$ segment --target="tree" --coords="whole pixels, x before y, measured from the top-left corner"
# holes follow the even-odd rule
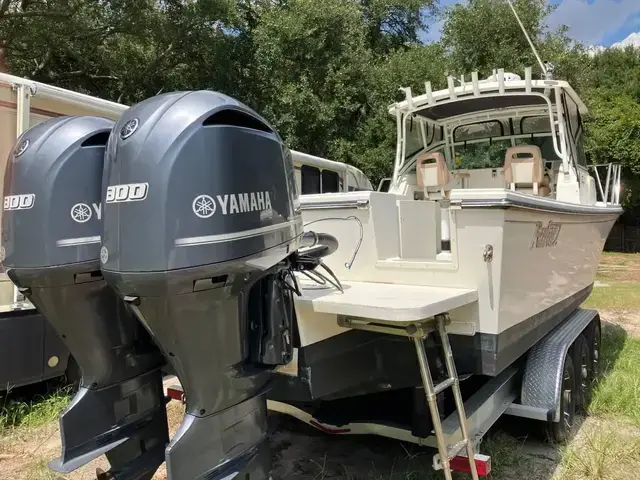
[[[120,102],[132,103],[164,91],[213,86],[222,90],[232,90],[236,82],[235,67],[237,63],[233,50],[233,36],[224,29],[238,21],[234,4],[229,0],[192,1],[172,0],[113,0],[106,2],[99,0],[40,0],[24,1],[2,0],[8,7],[0,18],[0,36],[8,65],[14,74]]]
[[[371,71],[369,79],[370,87],[367,106],[367,113],[357,130],[356,143],[343,145],[341,157],[354,164],[364,171],[375,185],[382,178],[391,175],[396,150],[396,127],[395,120],[389,113],[388,109],[391,104],[404,98],[404,94],[400,91],[400,87],[411,87],[415,95],[424,91],[426,81],[431,81],[435,89],[442,88],[446,85],[444,52],[440,44],[435,43],[430,45],[416,45],[409,49],[397,51],[383,59]]]
[[[448,53],[448,65],[451,73],[468,75],[476,69],[482,78],[490,75],[495,68],[503,68],[507,71],[522,74],[526,67],[531,67],[539,79],[542,72],[532,50],[509,5],[503,0],[470,0],[466,3],[454,5],[446,8],[443,13],[444,19],[442,42]],[[584,69],[580,68],[581,56],[585,56],[583,47],[574,43],[566,34],[566,26],[550,32],[546,20],[555,7],[544,0],[513,0],[514,8],[538,51],[542,61],[548,60],[555,64],[557,74],[563,78],[573,81],[575,76]]]
[[[588,82],[583,92],[590,111],[586,121],[585,150],[591,163],[621,163],[623,167],[623,192],[622,199],[626,207],[637,207],[640,203],[640,49],[628,48],[624,50],[610,49],[595,55],[590,63]]]
[[[483,78],[499,67],[521,74],[526,66],[532,66],[537,77],[542,72],[508,4],[502,0],[472,0],[443,9],[440,16],[444,23],[442,41],[425,45],[418,40],[427,16],[435,14],[435,0],[0,0],[0,71],[8,69],[14,74],[123,103],[131,104],[164,91],[214,89],[238,98],[268,118],[290,147],[357,165],[375,182],[390,174],[395,156],[396,133],[394,120],[388,113],[389,105],[403,96],[398,87],[410,86],[416,94],[423,91],[426,79],[431,81],[435,90],[446,86],[446,74],[467,75],[477,69]],[[591,161],[623,161],[628,176],[640,175],[638,123],[640,95],[640,50],[606,51],[592,57],[567,35],[566,26],[550,32],[545,22],[553,8],[547,0],[514,0],[515,8],[543,59],[555,63],[557,77],[569,80],[590,107],[585,145]]]
[[[256,80],[257,94],[252,106],[268,118],[292,148],[299,149],[321,156],[333,156],[333,145],[336,140],[353,138],[354,128],[362,118],[367,92],[367,73],[373,60],[371,51],[367,48],[361,10],[357,3],[338,0],[297,0],[288,2],[285,8],[269,10],[263,14],[254,33]]]
[[[399,48],[418,43],[419,32],[426,28],[423,18],[426,12],[434,12],[435,0],[360,0],[362,7],[363,21],[366,28],[367,41],[372,50],[377,53],[387,53]]]

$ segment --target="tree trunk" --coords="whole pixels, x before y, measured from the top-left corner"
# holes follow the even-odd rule
[[[9,73],[8,64],[6,54],[6,50],[4,47],[0,47],[0,73]]]

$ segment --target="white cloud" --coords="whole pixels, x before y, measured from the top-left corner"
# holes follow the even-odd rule
[[[569,35],[579,41],[592,45],[601,43],[604,36],[619,29],[631,16],[640,12],[640,2],[636,0],[595,0],[592,4],[584,0],[563,0],[549,18],[549,25],[553,28],[563,25],[569,26]]]
[[[640,32],[635,32],[630,34],[624,39],[611,45],[610,48],[618,48],[622,49],[628,46],[632,46],[640,48]],[[587,48],[588,54],[592,56],[605,50],[608,48],[603,46],[597,45],[592,45]]]
[[[630,34],[624,39],[619,42],[614,43],[610,46],[613,48],[624,48],[628,46],[640,47],[640,32],[635,32]]]

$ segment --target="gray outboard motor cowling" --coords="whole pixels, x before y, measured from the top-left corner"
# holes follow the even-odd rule
[[[105,282],[100,270],[101,205],[100,201],[105,147],[114,122],[100,117],[59,117],[38,124],[22,134],[7,161],[4,184],[4,209],[2,223],[2,246],[8,275],[26,296],[47,318],[70,350],[82,373],[81,388],[61,418],[62,457],[49,464],[54,470],[67,473],[105,453],[111,465],[112,478],[137,480],[150,479],[164,459],[164,447],[169,442],[165,405],[160,368],[166,362],[150,336],[133,315],[128,307]]]
[[[267,479],[271,462],[266,436],[266,401],[264,393],[273,367],[290,362],[292,350],[292,324],[294,317],[290,259],[297,248],[302,231],[292,159],[276,132],[256,113],[230,97],[210,91],[166,93],[132,106],[117,123],[109,140],[103,189],[104,207],[104,231],[101,258],[104,277],[130,305],[164,353],[182,383],[186,400],[186,417],[165,452],[169,480],[241,478],[245,480]]]

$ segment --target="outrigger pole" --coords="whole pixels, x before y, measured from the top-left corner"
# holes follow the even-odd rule
[[[512,0],[506,0],[509,5],[527,40],[541,68],[544,76],[547,77],[547,70],[544,64],[541,60],[535,47],[527,32],[516,11],[511,1]]]

